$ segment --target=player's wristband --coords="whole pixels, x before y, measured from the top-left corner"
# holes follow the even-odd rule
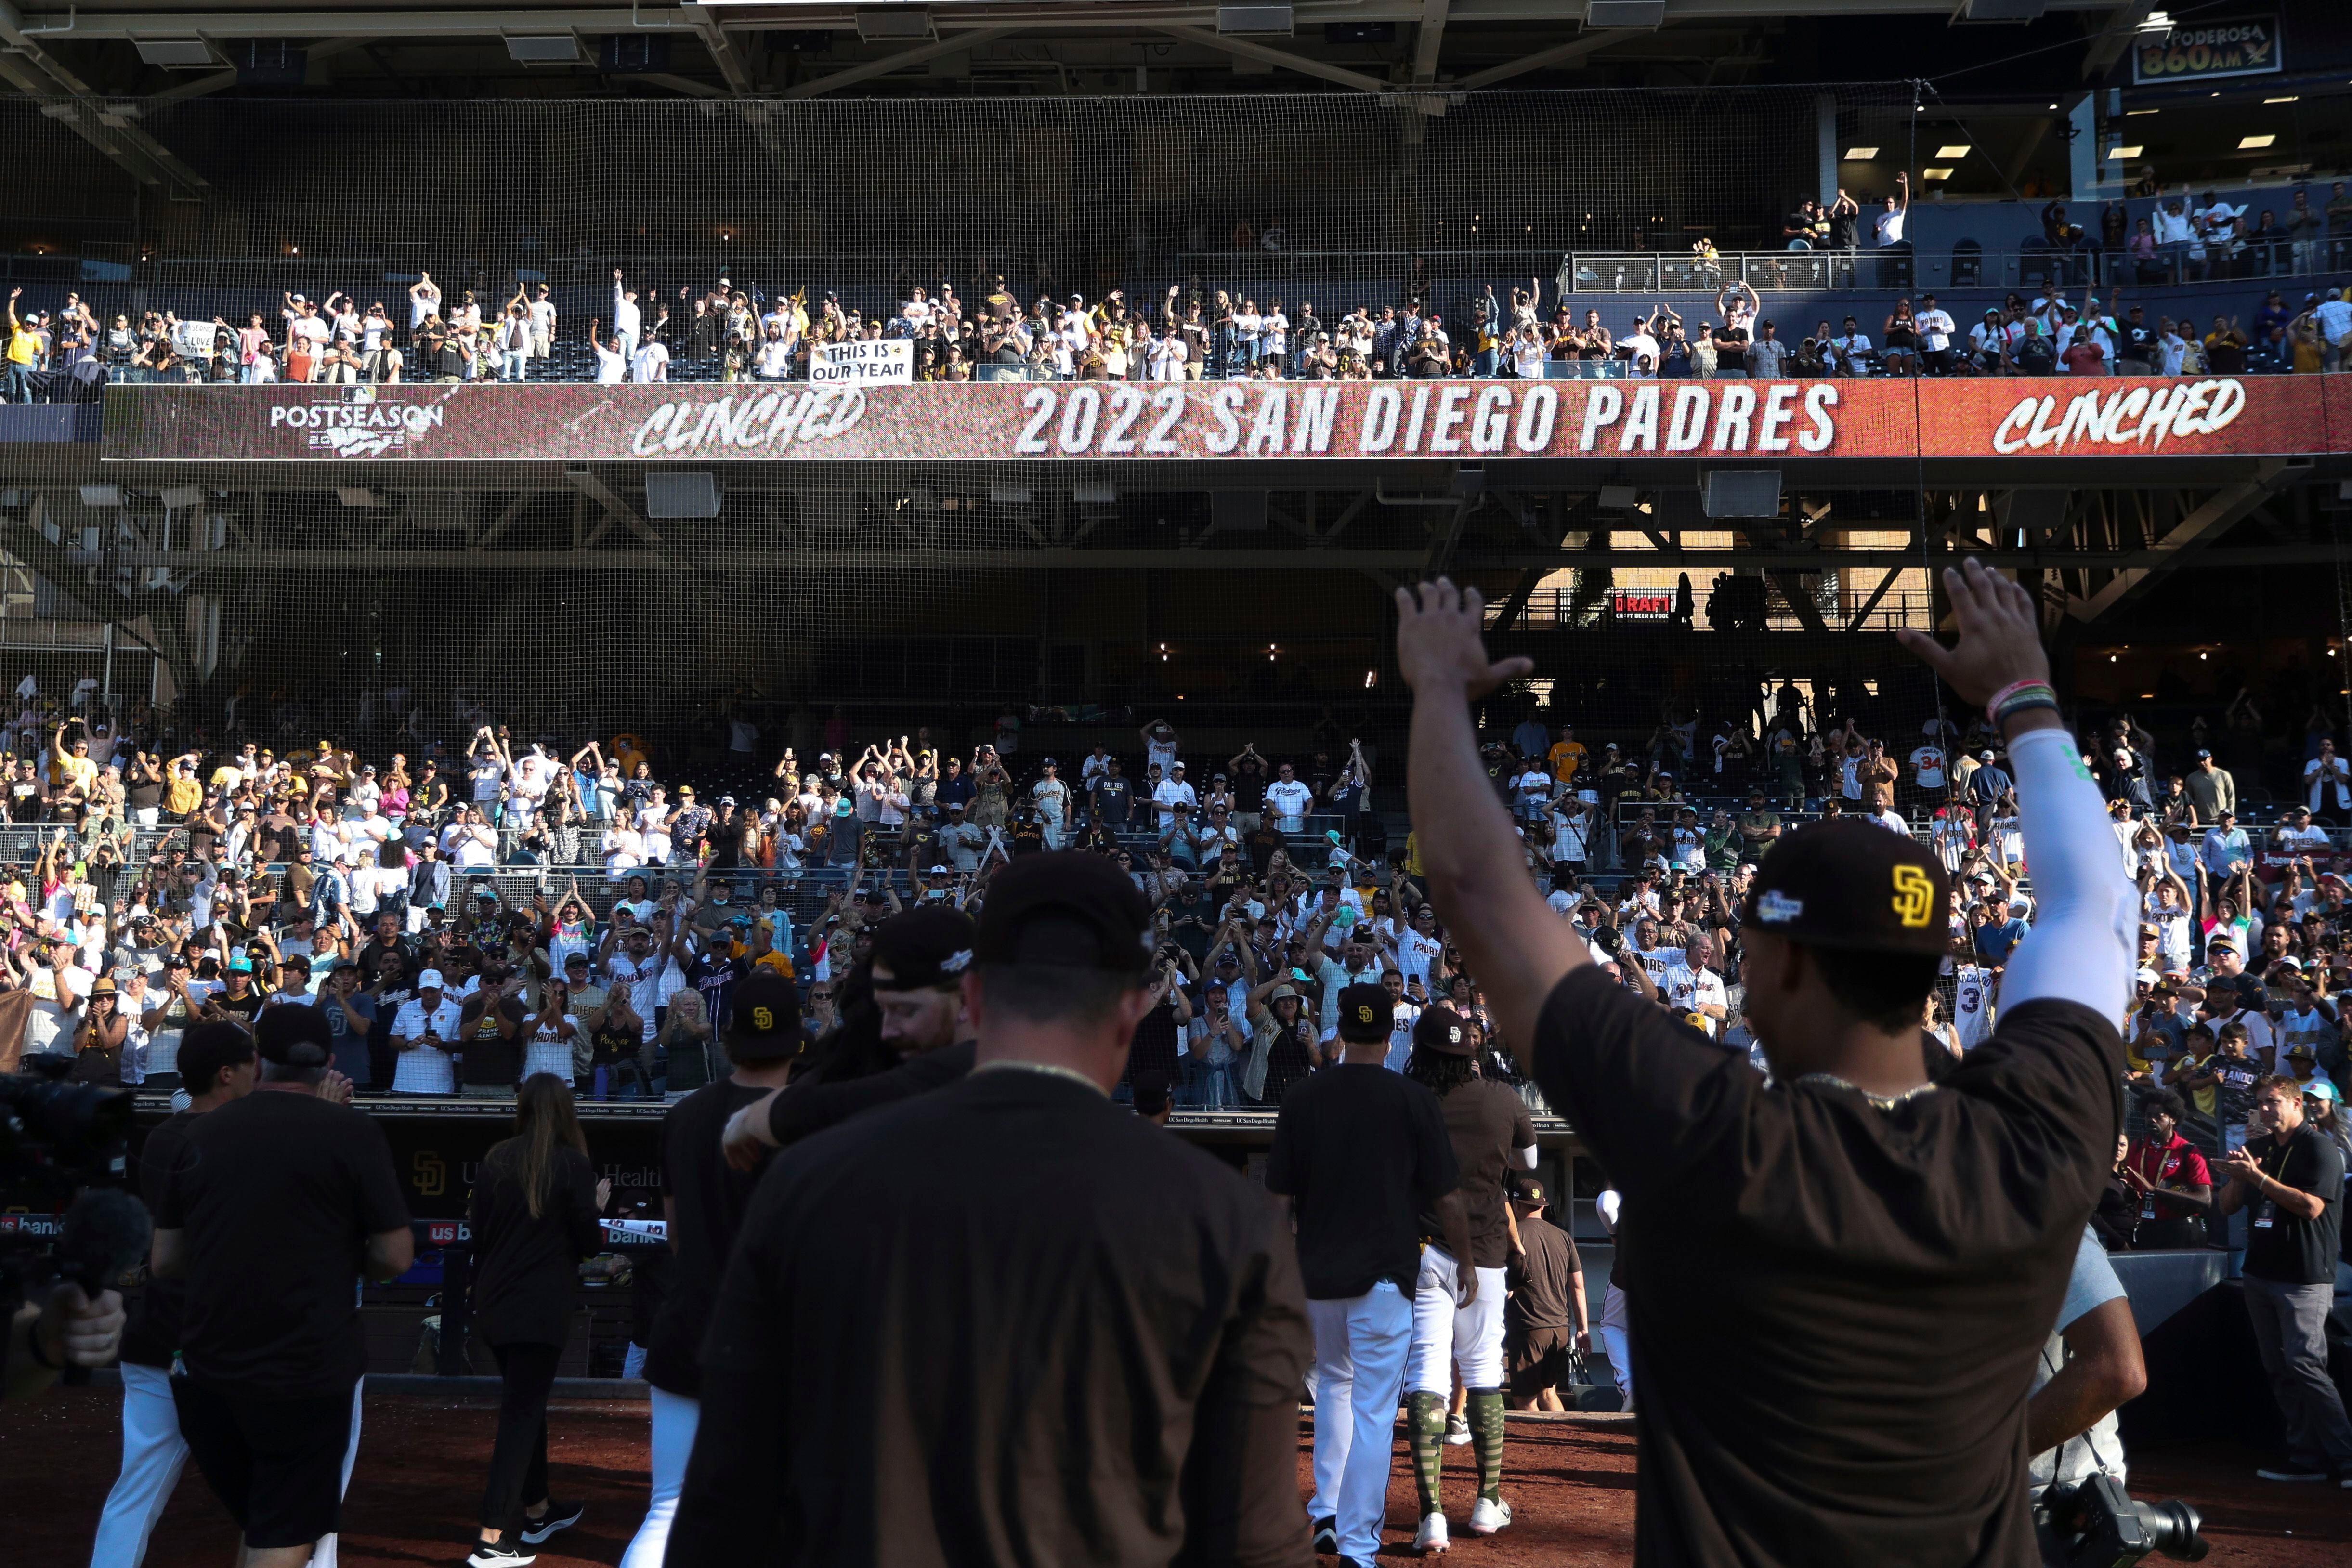
[[[1987,702],[1985,710],[1989,720],[1997,730],[2007,718],[2038,709],[2057,710],[2059,705],[2055,690],[2044,681],[2020,681],[2000,690]]]

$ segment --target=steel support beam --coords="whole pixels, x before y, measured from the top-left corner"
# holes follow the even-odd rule
[[[2276,491],[2293,471],[2285,458],[2266,459],[2256,478],[2215,492],[2156,542],[2149,563],[2121,568],[2108,583],[2089,598],[2070,598],[2066,612],[2088,626],[2147,592],[2163,575],[2182,564],[2192,552],[2258,508]]]
[[[1475,90],[1525,73],[1576,62],[1621,39],[1647,36],[1643,29],[1604,29],[1586,33],[1572,40],[1473,74],[1449,85],[1456,90]]]
[[[1224,36],[1195,26],[1166,26],[1151,29],[1187,43],[1315,77],[1362,91],[1383,94],[1397,91],[1394,84],[1359,72],[1243,38]]]
[[[66,125],[144,185],[177,186],[194,195],[209,189],[207,182],[136,125],[134,110],[110,104],[40,44],[46,29],[26,30],[29,25],[9,0],[0,0],[0,72],[28,97],[43,100],[42,113]]]
[[[1434,82],[1449,7],[1449,0],[1424,0],[1415,38],[1412,79],[1417,85]]]
[[[787,99],[805,99],[827,93],[945,56],[969,51],[1024,30],[1018,25],[985,27],[946,35],[931,42],[804,81],[785,89],[781,96]]]
[[[1906,568],[1890,566],[1885,573],[1880,581],[1865,601],[1849,619],[1845,629],[1849,632],[1859,631]]]
[[[725,79],[730,92],[738,97],[751,96],[754,85],[751,73],[741,53],[728,37],[714,10],[698,6],[694,8],[695,20],[698,23],[705,47]]]

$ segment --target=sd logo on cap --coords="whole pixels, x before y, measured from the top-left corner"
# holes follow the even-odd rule
[[[1337,1028],[1342,1041],[1363,1043],[1386,1040],[1390,1034],[1393,1003],[1384,988],[1377,984],[1359,984],[1344,986],[1338,998]]]

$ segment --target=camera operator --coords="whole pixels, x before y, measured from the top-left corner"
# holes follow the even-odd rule
[[[245,1568],[303,1568],[320,1540],[336,1531],[365,1362],[353,1275],[386,1281],[404,1273],[415,1258],[408,1216],[383,1131],[367,1114],[321,1098],[332,1039],[316,1007],[266,1008],[255,1025],[256,1047],[264,1063],[258,1090],[197,1119],[166,1182],[154,1239],[153,1275],[186,1281],[179,1345],[187,1375],[173,1381],[181,1429],[202,1474],[241,1527]]]
[[[184,1289],[179,1280],[150,1278],[134,1306],[122,1341],[120,1367],[123,1393],[121,1470],[105,1502],[92,1551],[91,1568],[138,1568],[190,1453],[179,1427],[169,1373],[178,1350]],[[253,1091],[257,1079],[257,1060],[250,1036],[238,1025],[215,1020],[189,1027],[179,1047],[179,1069],[190,1091],[190,1104],[151,1131],[140,1152],[140,1191],[151,1213],[161,1214],[164,1191],[195,1120]]]
[[[112,1362],[118,1353],[125,1321],[121,1299],[116,1290],[105,1289],[92,1301],[77,1284],[60,1285],[45,1303],[27,1303],[17,1310],[9,1325],[5,1352],[0,1352],[0,1367],[5,1367],[5,1380],[0,1382],[0,1397],[23,1400],[54,1384],[67,1366],[100,1367]]]
[[[2127,1470],[2115,1411],[2144,1390],[2147,1380],[2138,1331],[2127,1299],[2103,1247],[2087,1228],[2078,1245],[2063,1302],[2042,1352],[2026,1412],[2031,1485],[2037,1500],[2053,1485],[2073,1489],[2099,1472],[2125,1482]],[[2037,1530],[2045,1563],[2064,1563],[2069,1543],[2037,1510]]]

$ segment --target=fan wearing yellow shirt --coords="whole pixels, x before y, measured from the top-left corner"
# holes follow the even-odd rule
[[[40,354],[40,339],[17,317],[16,303],[22,294],[22,288],[12,289],[7,301],[5,360],[5,381],[0,381],[0,395],[14,404],[31,401],[32,387],[31,375]]]
[[[66,726],[60,723],[57,728],[53,742],[50,771],[52,790],[78,788],[83,800],[89,799],[96,785],[99,771],[98,764],[89,755],[89,743],[86,734],[78,735],[68,743],[66,735]]]
[[[194,773],[196,757],[194,752],[172,760],[169,768],[169,778],[164,789],[163,808],[166,814],[176,818],[184,817],[201,807],[205,792]]]
[[[1589,763],[1589,750],[1575,739],[1573,724],[1559,725],[1559,738],[1547,752],[1547,763],[1555,779],[1564,787],[1572,787],[1576,777]]]

